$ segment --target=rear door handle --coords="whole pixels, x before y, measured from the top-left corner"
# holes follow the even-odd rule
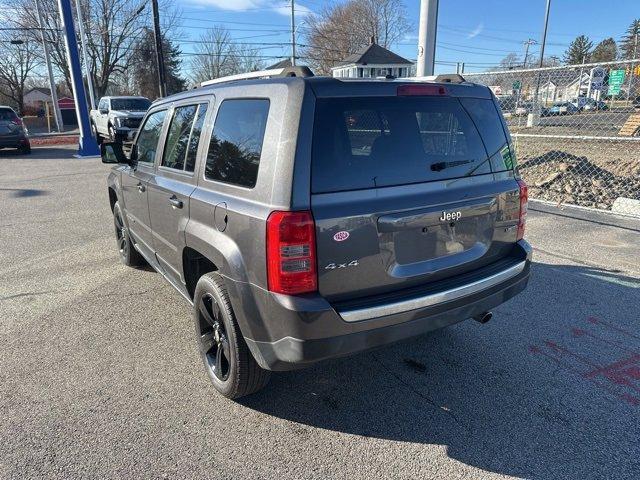
[[[145,184],[139,183],[138,182],[137,187],[140,193],[141,192],[145,192],[146,190]]]
[[[183,202],[180,200],[174,195],[175,196],[170,197],[169,199],[169,203],[173,208],[177,208],[179,209],[183,208]]]

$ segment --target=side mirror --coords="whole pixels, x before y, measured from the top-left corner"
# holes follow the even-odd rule
[[[122,144],[117,142],[109,142],[101,144],[101,151],[102,163],[109,164],[129,164],[131,163],[129,159],[124,153]]]

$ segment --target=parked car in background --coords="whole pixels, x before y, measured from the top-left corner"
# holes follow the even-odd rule
[[[561,115],[577,113],[579,110],[577,106],[570,102],[556,102],[550,107],[548,111],[548,115]]]
[[[637,96],[633,102],[632,101],[632,106],[636,109],[640,109],[640,96]]]
[[[588,101],[583,105],[582,109],[585,111],[601,111],[608,110],[609,106],[604,102],[593,99],[588,99]]]
[[[21,119],[12,108],[5,106],[0,106],[0,149],[7,148],[14,148],[23,154],[31,154],[31,148],[27,131]]]
[[[485,324],[491,317],[490,311],[526,288],[533,250],[523,238],[527,208],[527,186],[519,176],[510,134],[490,88],[465,82],[460,76],[437,76],[431,81],[319,78],[306,69],[294,67],[206,81],[196,89],[156,101],[149,110],[127,158],[120,143],[102,143],[103,162],[116,164],[106,180],[120,259],[126,265],[150,264],[191,303],[196,340],[203,364],[215,388],[226,397],[237,398],[257,391],[267,383],[270,370],[289,370],[412,337],[471,318]]]
[[[146,112],[151,105],[151,101],[145,97],[119,96],[108,96],[100,99],[97,109],[90,112],[90,119],[92,131],[99,143],[106,138],[114,142],[116,139],[125,140],[132,140],[135,135]]]

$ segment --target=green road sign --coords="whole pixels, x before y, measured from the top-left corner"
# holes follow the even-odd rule
[[[521,82],[519,81],[514,81],[512,85],[514,91],[515,90],[520,90],[521,86]]]
[[[621,87],[624,82],[625,76],[625,70],[620,69],[616,70],[611,70],[609,73],[609,82],[608,95],[616,95],[620,94]]]

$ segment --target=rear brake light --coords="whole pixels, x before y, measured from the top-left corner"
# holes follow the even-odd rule
[[[292,212],[282,211],[271,212],[267,220],[267,267],[268,289],[273,292],[292,295],[312,292],[317,290],[316,249],[315,240],[315,225],[311,212],[307,211]]]
[[[517,234],[517,240],[523,239],[525,230],[527,210],[528,208],[528,189],[527,184],[523,180],[519,179],[518,181],[519,188],[519,192],[520,204],[518,225]]]
[[[410,84],[406,85],[402,85],[398,86],[397,91],[397,96],[428,96],[447,95],[448,93],[446,87],[439,85]]]

